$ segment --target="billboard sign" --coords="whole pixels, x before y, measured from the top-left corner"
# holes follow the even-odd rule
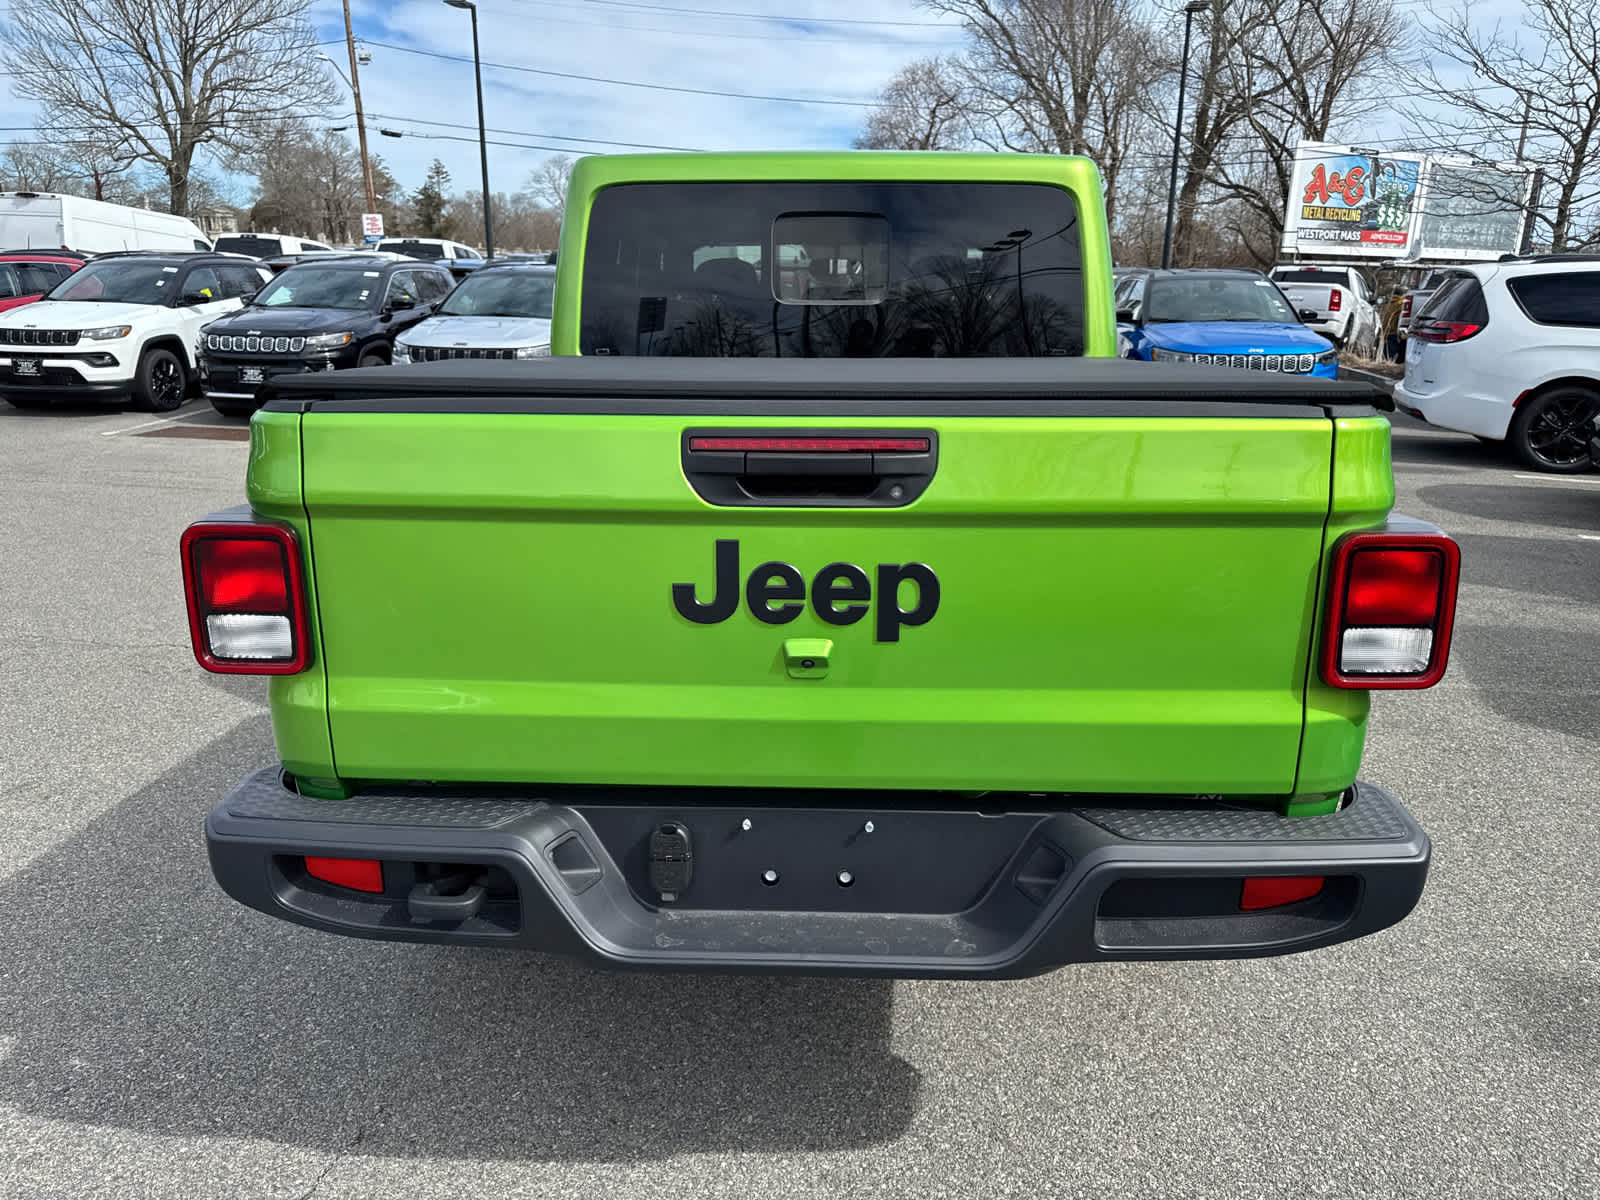
[[[1519,250],[1529,213],[1528,205],[1533,173],[1526,168],[1432,157],[1427,161],[1415,238],[1416,248],[1413,257],[1460,261],[1492,261]]]
[[[1283,251],[1300,255],[1375,258],[1403,258],[1413,256],[1414,224],[1424,159],[1412,154],[1385,154],[1317,143],[1301,143],[1296,150],[1286,207]]]

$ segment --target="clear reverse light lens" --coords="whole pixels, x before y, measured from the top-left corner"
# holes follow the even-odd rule
[[[1432,629],[1420,628],[1369,627],[1346,629],[1342,637],[1339,670],[1344,673],[1380,675],[1421,674],[1427,670],[1433,643]]]
[[[290,659],[294,652],[290,620],[287,616],[254,614],[214,614],[206,617],[206,631],[211,652],[217,659],[234,660]]]

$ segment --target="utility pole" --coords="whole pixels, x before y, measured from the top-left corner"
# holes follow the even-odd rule
[[[365,128],[363,107],[359,84],[358,65],[349,0],[343,0],[343,10],[349,59],[351,88],[353,97],[366,201],[366,212],[377,212],[377,202]]]
[[[1211,8],[1210,0],[1192,0],[1184,8],[1185,15],[1183,49],[1181,54],[1177,112],[1174,124],[1173,148],[1166,220],[1161,263],[1163,269],[1171,267],[1174,219],[1177,194],[1177,181],[1183,126],[1183,116],[1191,37],[1192,21],[1195,14]]]
[[[1517,253],[1526,256],[1532,252],[1534,228],[1538,212],[1544,177],[1544,167],[1539,167],[1534,170],[1525,210],[1523,231]]]

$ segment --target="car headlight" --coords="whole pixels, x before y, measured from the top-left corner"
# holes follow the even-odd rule
[[[522,359],[544,357],[548,357],[552,354],[548,344],[520,348],[515,349],[515,358]]]
[[[1338,349],[1329,348],[1331,349],[1318,354],[1315,360],[1317,365],[1332,365],[1337,364],[1338,358]]]
[[[399,342],[395,342],[393,346],[391,360],[392,364],[409,364],[411,360],[408,346]]]
[[[116,325],[84,330],[79,334],[82,339],[95,340],[113,340],[128,336],[131,332],[131,326],[125,325]]]
[[[1158,348],[1152,348],[1152,361],[1194,362],[1195,354],[1174,351]]]
[[[338,332],[307,337],[305,341],[305,349],[315,351],[333,350],[348,345],[353,339],[353,332]]]

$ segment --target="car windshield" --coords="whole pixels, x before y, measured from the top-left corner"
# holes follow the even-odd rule
[[[554,273],[524,271],[508,271],[497,273],[480,274],[469,278],[453,291],[438,311],[442,315],[524,317],[550,319],[552,315],[554,284]]]
[[[377,270],[359,270],[312,265],[300,265],[285,270],[254,299],[252,305],[264,307],[300,307],[355,310],[368,308],[381,289],[382,273]]]
[[[282,238],[275,237],[242,234],[240,235],[225,235],[217,239],[214,249],[220,252],[238,253],[261,257],[275,255],[283,252]]]
[[[47,294],[46,299],[64,301],[151,304],[163,304],[174,292],[180,268],[170,263],[133,260],[119,260],[88,265],[68,277]]]
[[[446,256],[444,248],[441,244],[409,240],[396,240],[381,242],[378,248],[383,251],[397,253],[413,259],[434,262]]]
[[[1180,277],[1152,279],[1148,284],[1144,312],[1145,322],[1296,322],[1296,315],[1273,283],[1263,279],[1215,276]]]
[[[1343,272],[1309,269],[1289,270],[1276,273],[1273,277],[1280,283],[1313,283],[1337,285],[1345,285],[1349,279]]]

